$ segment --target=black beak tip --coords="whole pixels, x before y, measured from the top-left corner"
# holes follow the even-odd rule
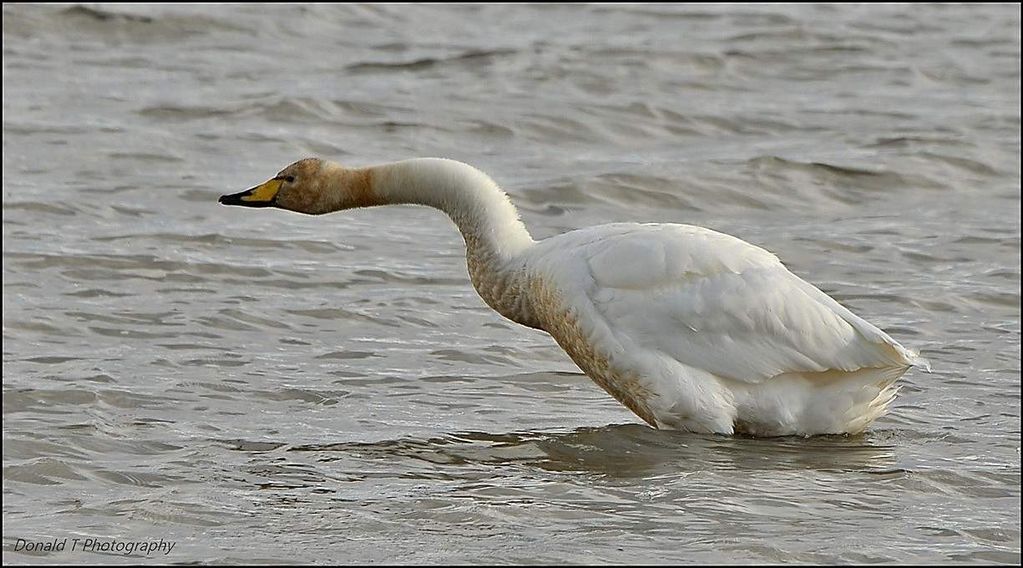
[[[248,190],[235,194],[222,195],[218,200],[219,204],[231,206],[239,206],[251,208],[257,208],[276,207],[275,201],[253,201],[243,199],[250,196],[253,190]]]
[[[246,203],[241,200],[241,194],[229,194],[227,195],[223,195],[218,198],[218,203],[225,205],[245,205]]]

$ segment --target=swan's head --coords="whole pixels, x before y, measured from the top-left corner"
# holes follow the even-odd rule
[[[348,169],[335,163],[315,158],[307,158],[289,165],[272,178],[260,185],[239,193],[221,196],[218,203],[247,207],[274,207],[307,214],[317,215],[357,207],[362,207],[380,204],[372,189],[372,177],[370,169]]]

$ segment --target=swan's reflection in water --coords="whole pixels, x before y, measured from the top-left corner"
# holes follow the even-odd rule
[[[527,466],[551,472],[587,472],[623,478],[695,473],[700,471],[735,472],[771,470],[857,471],[878,474],[898,472],[893,445],[888,443],[894,432],[881,430],[855,436],[834,436],[763,438],[730,437],[655,430],[640,424],[619,424],[577,429],[565,432],[512,432],[508,433],[462,432],[425,439],[402,439],[373,442],[346,442],[289,446],[263,442],[232,441],[235,450],[253,452],[280,450],[290,455],[302,452],[318,463],[343,462],[354,459],[364,462],[392,463],[408,460],[451,466]]]

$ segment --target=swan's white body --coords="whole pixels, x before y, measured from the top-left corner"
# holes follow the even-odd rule
[[[672,224],[613,224],[578,230],[542,241],[521,260],[533,277],[555,285],[563,309],[572,314],[585,340],[606,356],[610,367],[635,374],[633,391],[649,393],[633,410],[655,426],[702,432],[731,433],[737,429],[750,434],[771,435],[858,432],[886,411],[896,392],[893,382],[918,360],[914,354],[816,288],[789,272],[773,254],[731,236],[698,227]]]
[[[580,367],[603,388],[654,427],[723,434],[798,435],[859,432],[885,412],[898,390],[892,383],[910,367],[927,363],[813,286],[789,272],[773,254],[734,237],[695,226],[672,224],[612,224],[581,229],[536,242],[530,237],[506,195],[484,173],[459,162],[437,159],[416,159],[366,169],[365,187],[352,191],[359,198],[322,204],[322,212],[356,206],[407,203],[430,205],[448,212],[465,237],[470,278],[483,299],[499,313],[517,322],[549,332]],[[322,163],[317,176],[343,178],[336,164]]]

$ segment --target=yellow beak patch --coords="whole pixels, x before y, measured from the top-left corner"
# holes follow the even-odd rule
[[[220,196],[219,203],[227,205],[234,205],[252,207],[268,207],[274,205],[274,200],[283,183],[283,180],[275,178],[260,185],[245,191],[235,194]]]
[[[271,179],[263,184],[252,189],[249,194],[241,197],[241,201],[258,202],[269,202],[273,200],[282,185],[283,181],[278,179]]]

